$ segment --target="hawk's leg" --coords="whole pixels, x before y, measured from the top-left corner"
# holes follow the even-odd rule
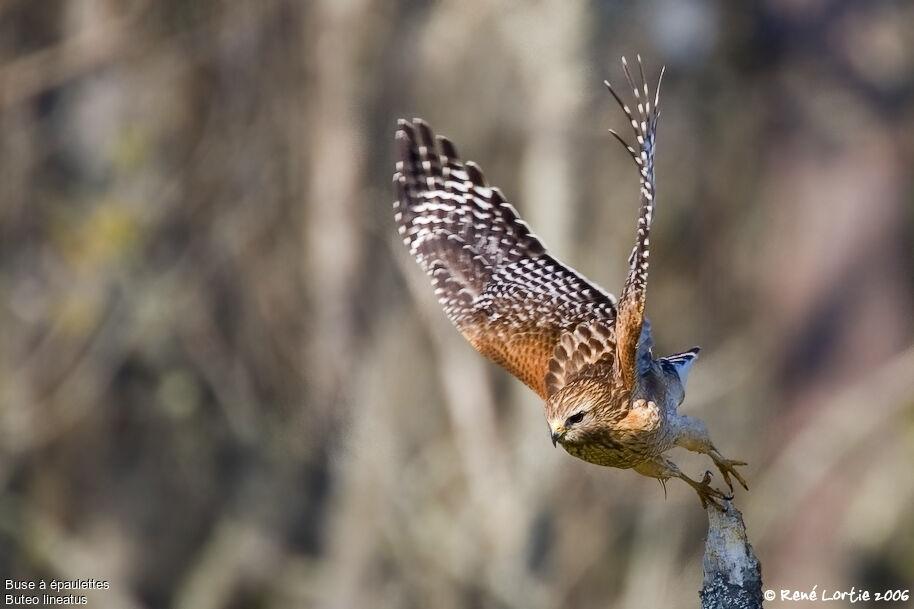
[[[675,434],[675,444],[691,451],[706,454],[713,460],[732,492],[733,487],[731,475],[748,491],[747,483],[735,467],[748,465],[743,461],[725,459],[712,443],[705,425],[702,421],[691,417],[679,415],[671,419]]]
[[[635,471],[643,475],[659,479],[662,483],[671,478],[679,478],[691,486],[698,495],[703,507],[706,508],[709,503],[722,510],[726,509],[723,502],[733,498],[716,489],[710,485],[711,473],[706,471],[701,481],[697,481],[683,474],[675,464],[664,456],[658,456],[635,467]]]

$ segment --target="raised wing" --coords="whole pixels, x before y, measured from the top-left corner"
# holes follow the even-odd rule
[[[626,79],[633,93],[635,104],[634,111],[622,100],[607,80],[605,84],[622,109],[630,123],[635,139],[635,146],[629,144],[613,130],[612,133],[626,149],[639,169],[640,201],[636,241],[629,260],[630,267],[627,279],[620,297],[618,317],[616,325],[616,364],[614,368],[617,383],[627,387],[633,387],[638,371],[638,344],[642,333],[649,262],[649,237],[656,195],[654,169],[654,158],[657,126],[659,117],[659,94],[662,71],[652,100],[649,91],[640,57],[638,56],[640,83],[636,84],[624,56],[622,62]]]
[[[550,392],[545,378],[562,334],[573,331],[580,323],[603,320],[608,326],[615,318],[615,298],[551,256],[498,189],[488,186],[479,167],[472,162],[462,163],[451,141],[434,135],[426,123],[416,118],[412,123],[400,120],[396,137],[400,157],[393,180],[397,198],[394,207],[398,229],[411,253],[431,278],[435,293],[448,317],[477,350],[515,375],[546,400]]]

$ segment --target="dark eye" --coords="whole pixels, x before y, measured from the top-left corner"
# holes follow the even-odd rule
[[[569,427],[581,422],[584,417],[584,412],[580,411],[570,416],[566,419],[565,426]]]

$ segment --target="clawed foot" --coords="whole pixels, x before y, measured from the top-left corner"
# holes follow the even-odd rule
[[[706,471],[700,483],[681,473],[679,477],[687,483],[696,491],[704,509],[706,509],[709,503],[713,505],[721,511],[725,511],[724,501],[730,501],[733,495],[727,495],[710,485],[712,475],[710,471]]]
[[[742,461],[725,459],[717,450],[712,450],[709,454],[715,464],[720,471],[731,492],[732,492],[734,487],[730,478],[731,475],[741,484],[744,489],[748,490],[747,483],[740,473],[734,468],[737,466],[744,466],[748,464]]]

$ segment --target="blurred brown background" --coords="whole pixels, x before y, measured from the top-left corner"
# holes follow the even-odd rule
[[[445,320],[425,279],[396,236],[390,211],[395,119],[422,115],[500,185],[553,252],[614,293],[621,288],[636,219],[637,177],[631,162],[606,131],[626,126],[601,80],[621,82],[620,55],[642,54],[651,81],[666,66],[658,154],[658,193],[649,304],[660,354],[702,344],[683,411],[703,417],[724,454],[746,460],[751,491],[736,493],[770,588],[914,588],[914,184],[914,3],[895,2],[652,0],[643,2],[346,0],[292,1],[4,0],[0,13],[0,578],[107,578],[112,590],[89,594],[90,606],[104,608],[501,608],[696,607],[705,519],[692,490],[673,481],[666,498],[656,481],[576,461],[551,446],[538,398],[500,369],[478,357]],[[710,462],[682,457],[686,469],[697,476]]]

